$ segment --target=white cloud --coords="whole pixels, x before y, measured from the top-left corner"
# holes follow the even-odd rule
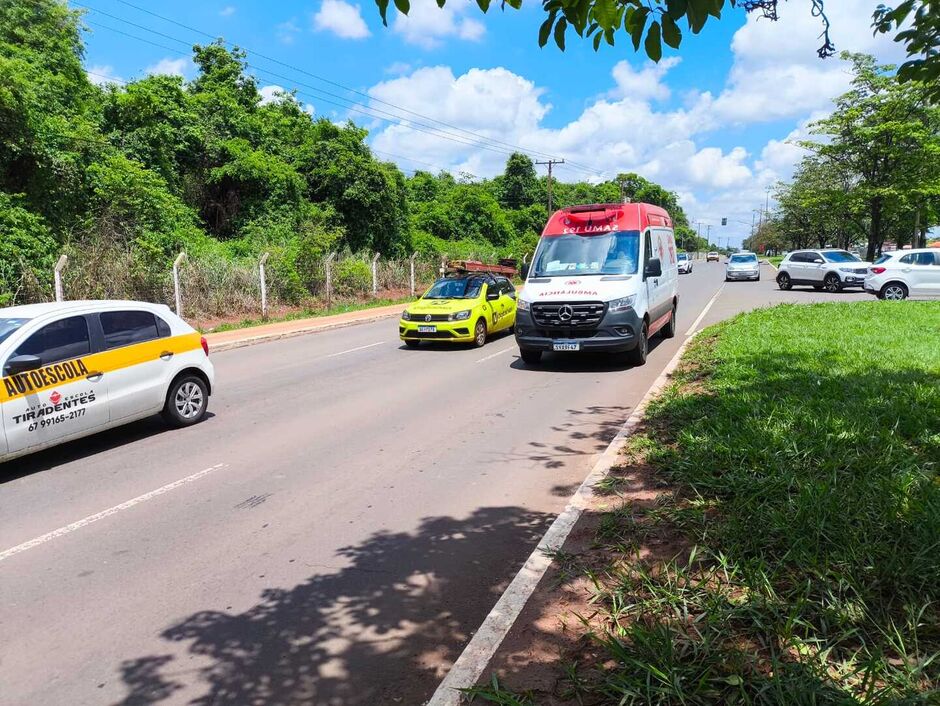
[[[118,83],[124,83],[124,80],[116,74],[114,68],[109,65],[94,65],[85,70],[87,74],[90,82],[103,87],[109,84]]]
[[[409,72],[412,68],[411,64],[403,62],[394,62],[384,69],[384,74],[395,75],[401,75]]]
[[[617,85],[616,89],[609,94],[615,98],[631,98],[635,100],[664,100],[670,96],[670,88],[662,81],[669,70],[680,63],[680,59],[676,57],[670,57],[662,60],[657,64],[650,61],[645,62],[641,69],[637,70],[625,59],[617,63],[613,70],[613,77]]]
[[[558,126],[545,126],[551,107],[542,88],[505,68],[472,69],[459,76],[446,66],[423,68],[372,87],[371,95],[488,138],[520,147],[531,154],[538,152],[566,157],[568,163],[557,168],[559,177],[565,180],[610,178],[620,171],[635,171],[676,192],[693,222],[701,220],[703,236],[711,223],[713,243],[720,238],[738,242],[748,234],[755,209],[764,207],[768,187],[789,178],[804,152],[795,142],[810,137],[809,123],[831,112],[834,97],[849,87],[849,65],[836,58],[823,61],[816,57],[820,27],[803,4],[781,5],[781,21],[775,24],[751,16],[732,41],[733,62],[723,88],[713,93],[691,92],[681,106],[661,107],[658,103],[684,91],[671,80],[676,59],[666,59],[659,64],[618,62],[611,72],[611,89],[588,103],[575,118]],[[438,125],[452,135],[428,134],[406,124],[374,126],[372,142],[376,149],[443,166],[454,174],[465,170],[481,177],[501,173],[510,147],[490,142],[490,150],[471,144],[473,137]],[[827,7],[833,24],[832,38],[838,49],[873,52],[882,60],[895,61],[899,50],[887,39],[870,35],[871,0],[845,0]],[[408,20],[396,19],[395,29],[406,39],[427,46],[458,36],[462,10],[452,9],[447,16],[431,4],[416,6]],[[762,144],[755,144],[743,130],[741,144],[728,140],[734,126],[786,120],[786,127]],[[730,219],[726,227],[720,226],[721,217]]]
[[[476,19],[465,17],[468,12],[473,12],[476,6],[468,0],[450,0],[442,9],[429,0],[423,0],[412,4],[408,16],[397,13],[393,25],[394,31],[402,36],[406,42],[428,49],[440,46],[445,38],[456,38],[469,41],[479,41],[484,37],[486,30],[484,25]]]
[[[191,60],[187,58],[178,58],[176,59],[164,58],[144,70],[149,75],[170,75],[184,77],[193,70],[193,64]]]
[[[360,6],[348,3],[343,0],[323,0],[320,9],[313,17],[314,29],[322,31],[329,31],[342,38],[349,39],[360,39],[368,37],[371,33],[362,17]]]
[[[237,9],[234,5],[228,5],[223,8],[219,13],[220,16],[225,17],[230,17],[234,15]]]
[[[259,93],[261,96],[260,104],[265,105],[280,100],[282,96],[287,93],[282,86],[273,84],[264,86],[259,89]]]
[[[288,45],[293,44],[297,36],[300,32],[300,27],[296,24],[296,19],[293,18],[276,26],[276,36],[281,43]]]

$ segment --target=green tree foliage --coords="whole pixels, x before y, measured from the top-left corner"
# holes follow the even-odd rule
[[[60,252],[93,253],[93,259],[136,263],[135,279],[150,282],[142,291],[157,292],[171,261],[181,249],[219,265],[237,260],[253,266],[262,251],[271,252],[269,269],[280,297],[299,301],[322,282],[322,257],[333,250],[407,257],[412,251],[470,257],[531,253],[546,219],[547,182],[527,155],[511,154],[504,172],[492,179],[418,172],[408,179],[395,165],[376,159],[366,142],[368,131],[350,122],[344,125],[311,117],[290,92],[264,102],[242,52],[218,42],[192,47],[197,74],[190,82],[174,76],[150,76],[122,85],[92,85],[82,67],[83,51],[80,16],[58,0],[0,0],[0,276],[0,296],[7,300],[28,281],[48,281],[53,260]],[[557,205],[620,200],[619,181],[555,183]],[[685,217],[671,192],[631,174],[630,198],[651,200],[670,209],[679,224]]]
[[[928,104],[926,88],[918,82],[897,83],[892,66],[878,66],[872,56],[843,53],[843,58],[852,61],[854,75],[851,90],[837,99],[835,111],[827,118],[814,123],[811,130],[825,140],[802,143],[816,155],[818,167],[805,163],[803,173],[796,184],[797,198],[809,208],[836,208],[846,222],[858,222],[861,217],[867,221],[867,257],[871,258],[880,250],[888,235],[900,236],[900,225],[916,211],[935,213],[935,205],[940,192],[940,109]]]
[[[740,8],[749,13],[758,12],[766,20],[777,21],[780,0],[541,0],[544,17],[538,31],[538,45],[543,48],[551,40],[564,52],[569,28],[580,38],[590,40],[596,52],[603,42],[613,47],[620,31],[629,37],[635,51],[642,50],[650,59],[659,63],[665,47],[679,49],[685,30],[697,35],[708,23],[720,20],[724,11]],[[940,101],[940,3],[936,0],[903,0],[896,7],[878,5],[872,16],[874,32],[894,33],[896,41],[904,45],[909,57],[897,74],[902,81],[917,80],[929,85],[929,94],[934,102]],[[820,58],[828,58],[836,52],[830,37],[830,25],[826,12],[826,0],[803,0],[801,10],[819,18],[821,43],[817,51]],[[383,21],[387,24],[389,0],[375,0]],[[396,10],[407,15],[410,8],[409,0],[394,0]],[[505,0],[500,7],[522,8],[522,0]],[[475,0],[485,14],[491,5],[491,0]],[[448,0],[437,0],[442,9]]]

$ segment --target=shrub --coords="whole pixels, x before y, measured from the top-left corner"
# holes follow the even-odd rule
[[[355,296],[371,291],[372,283],[372,274],[370,265],[362,260],[354,258],[348,258],[337,263],[334,268],[333,277],[333,288],[338,296]]]

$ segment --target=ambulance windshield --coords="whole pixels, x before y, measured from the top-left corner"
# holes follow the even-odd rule
[[[639,254],[639,231],[624,231],[607,233],[599,235],[577,235],[571,234],[555,236],[546,235],[542,238],[533,265],[531,277],[550,277],[574,274],[581,275],[631,275],[637,273]]]

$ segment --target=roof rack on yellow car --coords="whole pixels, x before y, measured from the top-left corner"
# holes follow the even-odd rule
[[[498,260],[498,264],[490,264],[479,261],[471,260],[449,260],[445,269],[445,274],[449,275],[475,273],[483,273],[496,274],[508,276],[515,276],[518,271],[517,266],[518,262],[514,259],[503,258]]]

